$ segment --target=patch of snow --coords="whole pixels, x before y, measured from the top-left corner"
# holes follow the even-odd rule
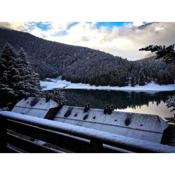
[[[93,90],[105,90],[122,91],[136,91],[140,92],[149,91],[155,92],[162,91],[175,91],[175,84],[161,85],[157,84],[153,82],[151,82],[143,86],[137,85],[133,87],[131,86],[125,86],[121,87],[117,86],[97,86],[88,84],[78,83],[73,83],[65,80],[55,79],[49,79],[49,81],[45,80],[46,81],[40,81],[40,83],[43,91],[44,90],[61,89],[76,89]]]

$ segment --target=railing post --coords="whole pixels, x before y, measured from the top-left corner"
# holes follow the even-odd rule
[[[103,145],[102,142],[96,139],[91,139],[90,144],[90,148],[91,146],[90,151],[94,153],[102,152]]]
[[[7,136],[6,134],[7,130],[7,119],[5,118],[0,116],[0,153],[6,153],[7,151]]]

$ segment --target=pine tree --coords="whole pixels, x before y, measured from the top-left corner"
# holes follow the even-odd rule
[[[3,49],[0,59],[0,91],[0,98],[1,96],[2,100],[6,100],[10,99],[10,98],[15,96],[15,93],[13,88],[10,83],[9,78],[11,78],[10,72],[10,68],[13,72],[14,70],[12,68],[15,61],[16,58],[17,60],[17,56],[15,50],[8,44],[7,43]]]
[[[4,100],[18,100],[24,97],[31,96],[38,96],[40,93],[40,89],[39,76],[32,69],[26,58],[26,54],[23,49],[20,49],[19,53],[17,54],[15,50],[10,44],[6,44],[2,51],[2,53],[0,59],[0,71],[1,69],[0,76],[0,97]]]
[[[17,89],[19,89],[19,95],[26,96],[35,96],[39,94],[40,90],[40,88],[39,75],[33,71],[31,66],[27,60],[27,56],[24,50],[21,48],[18,55],[19,60],[18,65],[19,65],[20,77],[19,76],[20,80],[19,83],[17,85]]]
[[[163,59],[163,60],[166,64],[175,63],[175,52],[174,47],[175,45],[173,44],[168,46],[167,47],[159,45],[150,45],[144,48],[139,49],[139,51],[150,51],[156,53],[157,57],[156,55],[155,59]]]

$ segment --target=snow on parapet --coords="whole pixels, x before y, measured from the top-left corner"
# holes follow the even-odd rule
[[[94,90],[105,90],[122,91],[135,91],[142,92],[146,91],[150,92],[169,91],[175,91],[175,84],[164,85],[160,85],[153,82],[151,82],[143,86],[137,85],[133,87],[131,86],[125,86],[121,87],[115,86],[97,86],[88,84],[78,83],[72,83],[68,81],[65,80],[49,79],[49,81],[40,81],[41,86],[43,90],[61,89],[77,89]]]
[[[93,128],[97,130],[100,130],[116,134],[123,135],[128,137],[140,139],[159,143],[161,142],[163,132],[167,127],[168,126],[166,122],[158,116],[145,114],[123,112],[113,111],[112,114],[104,114],[104,110],[102,109],[97,109],[91,108],[88,112],[84,112],[82,107],[64,106],[63,107],[56,115],[54,119],[56,121],[67,123],[80,126],[89,128]],[[69,111],[69,115],[65,115],[68,113]]]
[[[67,123],[71,124],[75,126],[81,126],[86,128],[90,128],[115,134],[127,136],[128,137],[160,143],[162,138],[163,132],[168,126],[166,122],[158,116],[154,115],[143,114],[135,113],[129,113],[125,112],[113,111],[109,114],[105,114],[103,109],[99,109],[91,108],[85,111],[83,107],[67,106],[62,106],[60,103],[59,105],[55,102],[51,100],[47,101],[43,98],[28,97],[28,99],[24,99],[19,102],[15,106],[12,111],[23,114],[30,115],[34,116],[38,118],[43,118],[53,120],[57,123],[58,122]]]
[[[55,101],[51,100],[46,101],[46,99],[45,98],[29,97],[27,99],[23,99],[16,104],[12,110],[14,112],[15,112],[23,114],[32,115],[38,117],[44,118],[44,117],[50,109],[58,106],[58,105]]]

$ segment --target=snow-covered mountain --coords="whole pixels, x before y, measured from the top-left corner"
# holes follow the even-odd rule
[[[115,56],[100,51],[78,46],[73,46],[56,42],[45,40],[34,36],[28,33],[5,29],[6,28],[0,28],[0,51],[6,42],[10,43],[14,47],[18,50],[21,46],[25,50],[28,56],[28,59],[31,63],[35,71],[39,73],[40,78],[52,77],[53,78],[61,75],[65,79],[72,82],[79,82],[100,85],[125,86],[129,84],[133,85],[138,84],[143,85],[153,81],[160,84],[170,84],[174,83],[175,77],[175,65],[170,64],[166,65],[163,61],[159,60],[155,60],[152,58],[142,60],[133,62],[127,60],[120,57]]]

